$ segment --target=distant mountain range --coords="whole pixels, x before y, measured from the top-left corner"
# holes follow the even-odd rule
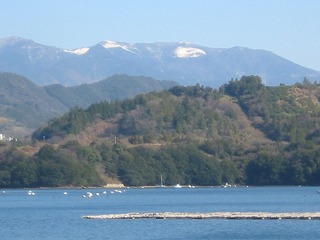
[[[127,74],[133,76],[147,76],[161,80],[173,80],[183,85],[193,85],[197,82],[206,86],[219,87],[233,78],[239,78],[243,75],[260,75],[266,85],[277,85],[281,83],[289,85],[301,81],[305,77],[311,80],[320,80],[320,72],[303,67],[290,61],[265,50],[255,50],[247,48],[237,47],[227,49],[219,48],[213,48],[187,43],[129,43],[109,41],[100,42],[93,46],[70,50],[39,44],[33,41],[17,37],[0,38],[0,71],[17,73],[27,77],[37,84],[42,86],[57,83],[67,86],[74,86],[85,83],[92,83],[116,74]]]
[[[92,84],[84,84],[72,87],[65,87],[60,84],[49,85],[44,87],[38,86],[30,80],[20,75],[9,73],[0,73],[0,134],[15,136],[22,136],[30,133],[36,128],[48,121],[49,119],[61,116],[64,113],[71,108],[78,107],[87,107],[93,103],[102,101],[119,100],[133,97],[141,93],[145,93],[169,88],[178,84],[175,82],[161,81],[146,77],[133,77],[125,75],[116,75]]]

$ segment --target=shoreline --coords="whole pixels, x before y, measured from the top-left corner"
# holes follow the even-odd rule
[[[134,219],[219,219],[242,220],[279,220],[284,219],[291,220],[320,220],[320,212],[287,212],[283,213],[261,212],[221,212],[199,213],[177,212],[164,212],[160,213],[156,212],[157,213],[130,213],[114,214],[83,216],[82,218],[86,219],[95,220],[101,220]]]
[[[115,189],[119,188],[124,189],[168,189],[175,188],[175,186],[173,185],[166,185],[162,187],[156,186],[127,186],[120,184],[109,184],[111,185],[99,186],[72,186],[50,187],[29,187],[9,188],[5,188],[7,187],[0,188],[0,190],[43,190],[68,189],[72,190],[83,189]],[[230,186],[220,185],[204,186],[192,185],[191,187],[188,185],[181,185],[181,188],[185,189],[192,188],[284,188],[282,187],[297,188],[310,187],[320,189],[319,185],[266,185],[262,186],[250,185],[234,185]]]

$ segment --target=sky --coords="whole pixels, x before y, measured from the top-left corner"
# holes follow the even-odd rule
[[[102,41],[109,40],[132,43],[177,42],[188,42],[214,48],[230,48],[236,46],[267,50],[301,65],[320,71],[320,0],[184,0],[26,0],[0,0],[0,38],[15,36],[30,39],[38,43],[70,50],[77,48],[92,46]]]

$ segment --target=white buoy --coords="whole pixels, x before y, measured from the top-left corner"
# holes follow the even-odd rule
[[[88,198],[94,197],[93,196],[93,194],[91,192],[87,192],[86,194]]]
[[[29,190],[27,194],[30,196],[34,196],[35,194],[35,192],[34,192],[30,190]]]

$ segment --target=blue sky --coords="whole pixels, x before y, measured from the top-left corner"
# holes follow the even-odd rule
[[[30,39],[42,44],[67,49],[73,49],[82,47],[91,46],[101,41],[110,40],[134,43],[169,42],[189,42],[215,48],[229,48],[235,46],[269,50],[298,64],[315,69],[320,71],[320,0],[184,0],[47,0],[0,0],[0,38],[11,36],[17,36]]]

